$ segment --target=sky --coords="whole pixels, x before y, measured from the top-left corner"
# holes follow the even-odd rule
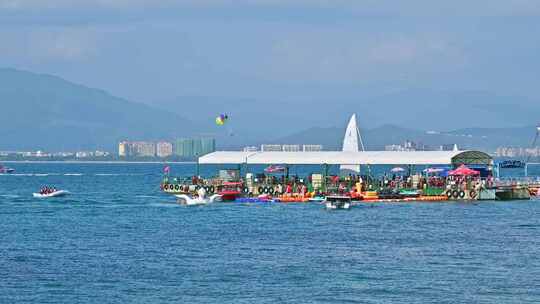
[[[403,90],[428,90],[456,92],[483,92],[496,96],[518,96],[515,102],[530,103],[540,102],[539,82],[540,76],[540,0],[419,1],[347,0],[145,0],[0,0],[0,66],[56,75],[81,84],[106,90],[116,95],[140,102],[155,104],[181,96],[211,96],[292,102],[310,100],[319,105],[342,99],[353,100],[394,93]]]

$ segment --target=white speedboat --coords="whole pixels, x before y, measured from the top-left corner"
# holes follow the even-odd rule
[[[0,174],[8,174],[16,172],[14,171],[16,170],[12,168],[4,167],[4,166],[0,164]]]
[[[351,201],[351,197],[345,196],[327,196],[325,201],[325,205],[326,209],[331,210],[342,209],[346,209],[344,210],[350,209],[351,205],[352,205]]]
[[[204,188],[200,188],[197,192],[198,196],[194,197],[191,196],[186,194],[179,194],[174,196],[177,198],[178,203],[189,206],[204,205],[212,203],[221,201],[221,195],[217,194],[215,194],[209,197],[206,197],[206,192]]]
[[[307,201],[317,203],[322,203],[326,202],[326,198],[322,196],[318,196],[314,197],[308,199],[310,200]]]
[[[56,191],[44,194],[40,193],[33,193],[33,197],[38,198],[46,198],[61,197],[65,196],[69,194],[69,192],[65,190],[58,190]]]

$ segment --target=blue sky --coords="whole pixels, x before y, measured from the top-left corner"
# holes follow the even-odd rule
[[[366,98],[403,90],[420,89],[447,91],[478,91],[496,95],[525,97],[531,103],[539,100],[538,80],[540,75],[540,2],[536,0],[421,1],[275,0],[169,0],[89,0],[83,1],[55,0],[0,0],[0,65],[55,75],[137,101],[153,103],[181,96],[217,96],[288,100],[322,100]]]

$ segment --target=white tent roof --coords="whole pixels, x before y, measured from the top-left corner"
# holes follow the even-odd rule
[[[452,158],[466,151],[425,151],[405,152],[383,151],[350,152],[332,151],[325,151],[323,152],[216,152],[208,154],[199,158],[199,164],[269,164],[305,165],[314,164],[343,165],[354,165],[359,164],[368,165],[431,165],[435,164],[448,165],[452,164]]]
[[[202,164],[242,164],[247,163],[249,156],[256,154],[258,152],[248,152],[226,151],[221,151],[219,152],[214,152],[203,156],[199,158],[199,163]]]

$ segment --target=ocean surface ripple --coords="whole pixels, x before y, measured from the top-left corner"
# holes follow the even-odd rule
[[[318,204],[217,204],[201,207],[183,207],[159,191],[161,166],[156,164],[14,164],[17,175],[0,175],[0,303],[347,303],[540,303],[540,201],[461,203],[421,203],[365,205],[342,212],[327,212]],[[34,199],[31,194],[44,185],[51,185],[71,191],[72,195],[63,199],[47,200]],[[194,165],[172,165],[173,173],[189,175],[194,171]]]

